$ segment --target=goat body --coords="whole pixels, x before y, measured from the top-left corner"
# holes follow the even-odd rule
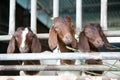
[[[37,37],[29,28],[19,27],[16,31],[14,35],[12,37],[10,41],[8,46],[7,51],[8,54],[13,53],[17,53],[15,52],[16,50],[17,49],[18,49],[20,53],[40,53],[41,51],[41,45],[38,38]],[[35,61],[29,60],[30,61],[24,60],[26,61],[23,61],[22,65],[40,65],[40,61],[38,60],[33,60]],[[23,70],[24,74],[29,75],[34,75],[40,72],[38,71],[24,71]],[[21,73],[20,75],[22,75]]]
[[[51,49],[52,50],[54,50],[52,51],[56,53],[65,52],[73,52],[73,51],[66,48],[66,46],[69,46],[76,49],[77,45],[76,42],[77,44],[77,42],[74,37],[75,36],[75,32],[73,27],[73,23],[70,17],[66,16],[64,17],[57,17],[54,19],[54,23],[52,27],[50,28],[49,32],[49,36],[48,43]],[[76,60],[58,60],[57,63],[57,65],[74,65],[76,64]],[[67,75],[65,74],[69,75],[72,74],[76,75],[72,72],[66,71],[60,71],[56,73],[59,75]],[[80,72],[77,72],[77,74],[80,74]]]
[[[87,52],[96,52],[100,51],[98,49],[104,45],[106,45],[104,46],[108,49],[111,49],[110,45],[104,33],[103,32],[102,28],[101,28],[100,24],[92,23],[88,23],[90,24],[86,24],[83,30],[79,35],[79,39],[78,48],[80,51]],[[113,64],[115,61],[116,60],[110,60],[106,61],[108,60],[93,59],[87,59],[89,60],[85,60],[85,64],[92,65],[100,65],[105,64],[105,62],[111,63],[111,61],[112,61]],[[106,74],[106,70],[105,72],[101,71],[85,71],[86,74],[94,76],[97,75],[103,75],[101,74],[105,75],[110,74],[111,74],[108,70],[107,73],[108,74]],[[96,74],[91,74],[91,72],[94,73]],[[117,63],[118,65],[118,62]]]

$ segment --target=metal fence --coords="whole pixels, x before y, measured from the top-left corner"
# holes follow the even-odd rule
[[[74,60],[79,60],[94,59],[110,60],[120,60],[120,53],[118,52],[106,52],[92,53],[90,54],[86,52],[86,53],[81,52],[71,53],[56,54],[52,54],[52,52],[46,51],[45,52],[37,53],[26,53],[20,54],[16,53],[12,54],[0,54],[0,60],[4,61],[8,60],[12,61],[10,60],[56,60],[60,59],[67,60],[65,59]],[[0,67],[0,71],[3,70],[1,71],[6,70],[34,70],[32,71],[37,70],[42,70],[40,71],[45,70],[52,71],[57,70],[55,71],[70,70],[74,70],[72,71],[76,70],[74,71],[79,70],[79,71],[84,70],[99,70],[97,71],[101,70],[108,71],[106,70],[115,71],[120,71],[120,68],[110,68],[111,65],[108,66],[104,65],[78,65],[72,66],[74,65],[70,65],[64,66],[66,65],[61,66],[55,65],[38,65],[40,66],[36,65],[38,66],[32,65],[26,65],[28,66],[24,65],[25,66],[21,65],[22,66],[18,65],[12,65],[8,66],[7,64],[7,66],[3,65],[3,67],[2,64]],[[116,66],[120,66],[118,65],[113,65]],[[97,68],[94,67],[98,66],[97,67]]]
[[[0,54],[0,60],[35,60],[52,59],[77,59],[81,60],[90,59],[95,59],[112,60],[120,60],[120,53],[118,52],[101,52],[96,54],[96,53],[91,54],[85,53],[84,54],[80,52],[73,53],[57,54],[51,54],[51,52],[43,52],[39,54],[30,53],[32,54],[26,54],[28,53],[22,54]],[[97,65],[87,66],[83,65],[79,66],[75,66],[71,65],[67,66],[55,66],[57,65],[44,66],[40,65],[42,66],[23,66],[17,65],[9,66],[1,65],[0,67],[0,71],[7,70],[39,70],[70,70],[116,70],[114,71],[120,70],[120,68],[113,68],[109,69],[109,67],[107,66],[102,65],[97,68],[93,68],[96,66],[99,66]],[[101,25],[105,28],[102,28],[106,30],[107,31],[104,31],[105,35],[111,37],[120,37],[120,31],[110,31],[105,29],[107,29],[107,11],[107,0],[101,0]],[[0,41],[3,41],[10,40],[15,31],[15,4],[16,0],[10,0],[10,7],[9,30],[9,34],[7,35],[1,35],[0,37]],[[38,38],[43,39],[48,39],[49,34],[47,33],[41,34],[37,34],[36,32],[36,4],[37,0],[31,0],[31,29],[32,29],[34,33],[36,33],[38,37]],[[81,28],[82,21],[81,19],[82,15],[82,9],[81,11],[82,4],[82,0],[76,0],[76,3],[81,3],[76,5],[76,11],[77,9],[76,16],[79,18],[76,18],[76,25],[79,24],[76,27],[76,30],[80,30],[78,28],[82,29]],[[55,5],[55,4],[59,4],[59,0],[53,0],[53,17],[55,17],[59,16],[59,12],[58,14],[59,9],[59,5]],[[80,25],[78,22],[81,20]],[[79,31],[75,33],[79,33],[81,31]],[[80,13],[81,15],[79,15]]]

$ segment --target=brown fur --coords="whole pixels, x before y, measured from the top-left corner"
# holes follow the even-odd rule
[[[72,47],[76,49],[76,44],[77,46],[76,42],[77,43],[74,37],[75,33],[73,26],[73,23],[70,17],[66,16],[64,17],[57,17],[54,19],[54,23],[52,27],[50,28],[49,32],[49,36],[48,43],[51,50],[54,50],[57,46],[58,45],[59,45],[60,51],[63,52],[73,52],[65,47],[68,46]],[[76,61],[72,60],[74,61],[70,60],[61,60],[61,62],[60,60],[61,64],[72,64]]]
[[[30,50],[26,53],[37,53],[41,52],[41,45],[38,38],[37,37],[29,28],[29,32],[26,37],[27,38],[25,43],[26,45],[29,49]],[[8,46],[7,51],[8,54],[12,53],[16,53],[16,49],[18,49],[18,51],[21,43],[21,38],[22,40],[21,36],[22,32],[24,29],[24,27],[19,27],[16,31],[15,33],[12,37],[10,41]],[[29,64],[34,65],[40,65],[40,61],[39,60],[31,61],[33,60],[29,61],[25,61],[27,60],[23,61],[24,63],[24,65],[31,65]],[[37,73],[40,71],[25,71],[26,74],[32,75]],[[20,51],[18,52],[22,53]]]
[[[103,32],[102,28],[101,28],[100,24],[97,24],[92,23],[85,25],[85,26],[82,32],[80,33],[79,38],[78,49],[85,52],[97,52],[98,50],[98,48],[102,47],[104,44],[106,47],[106,48],[110,49],[109,45],[110,45],[106,37]],[[89,59],[85,61],[86,64],[93,65],[95,64],[100,65],[102,64],[102,60],[98,59],[97,60],[95,59]],[[98,74],[102,74],[104,72],[102,71],[91,71]],[[89,75],[93,75],[95,74],[91,74]],[[85,72],[88,74],[90,73]]]

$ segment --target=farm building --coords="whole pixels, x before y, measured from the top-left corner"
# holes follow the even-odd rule
[[[11,40],[11,35],[13,35],[15,31],[18,27],[28,27],[32,29],[33,33],[37,34],[38,37],[40,42],[41,42],[42,51],[41,52],[47,51],[51,51],[50,47],[49,49],[48,38],[48,34],[50,29],[53,24],[53,21],[55,17],[62,16],[70,16],[73,22],[74,28],[77,34],[84,29],[84,26],[89,23],[97,23],[101,25],[103,30],[104,30],[105,34],[106,35],[108,40],[112,46],[112,47],[117,48],[113,50],[109,50],[104,47],[106,46],[104,46],[100,48],[99,49],[100,52],[118,52],[116,53],[120,52],[120,0],[4,0],[0,2],[0,46],[0,54],[7,53],[7,49],[9,44],[10,38]],[[0,76],[17,75],[19,75],[18,72],[10,71],[2,71],[2,70],[1,66]],[[12,65],[13,63],[13,61],[5,60],[0,59],[0,65]],[[21,64],[21,60],[19,63]],[[83,78],[79,79],[82,80],[82,79]]]

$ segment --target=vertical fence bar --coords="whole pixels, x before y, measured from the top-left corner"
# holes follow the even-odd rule
[[[76,32],[79,32],[82,28],[82,0],[76,0]]]
[[[10,35],[14,34],[15,30],[15,12],[16,0],[10,0],[10,7],[9,11],[10,9],[9,14],[9,30],[8,34]]]
[[[60,16],[59,15],[59,0],[53,0],[53,18]]]
[[[31,0],[31,30],[35,33],[37,33],[36,25],[37,25],[36,21],[36,17],[37,13],[36,14],[37,10],[37,0]]]
[[[101,0],[101,25],[103,29],[103,30],[107,30],[107,0]]]

